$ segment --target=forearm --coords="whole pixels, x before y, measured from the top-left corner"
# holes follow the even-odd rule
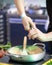
[[[43,42],[50,41],[52,41],[52,32],[46,33],[41,32],[39,29],[35,29],[37,30],[37,39],[38,39]]]
[[[52,32],[50,32],[45,35],[46,37],[46,41],[52,41]]]
[[[14,0],[14,2],[18,10],[20,16],[21,15],[23,14],[21,13],[25,13],[24,4],[24,0]]]

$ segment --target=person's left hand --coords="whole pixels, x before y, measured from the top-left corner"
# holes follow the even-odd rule
[[[28,35],[29,39],[35,39],[35,38],[43,42],[46,41],[46,34],[42,32],[38,29],[36,28],[37,29],[32,28],[29,32]]]
[[[33,28],[29,31],[28,36],[29,39],[33,39],[37,38],[37,33],[36,29]]]

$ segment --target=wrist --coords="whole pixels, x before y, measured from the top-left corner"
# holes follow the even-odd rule
[[[19,16],[22,18],[23,18],[27,15],[24,13],[23,13]]]
[[[42,35],[45,36],[43,38],[44,42],[48,41],[47,38],[47,34]]]

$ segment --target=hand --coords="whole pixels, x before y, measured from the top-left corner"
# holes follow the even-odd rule
[[[34,39],[38,37],[37,34],[37,33],[36,29],[32,28],[29,32],[28,34],[28,38],[31,39],[31,38]]]
[[[29,31],[31,28],[35,28],[36,27],[34,23],[30,17],[26,16],[22,18],[22,23],[23,25],[25,30]]]
[[[43,42],[46,41],[46,34],[41,32],[40,30],[36,28],[37,29],[32,28],[29,33],[28,35],[29,39],[32,39],[30,38],[35,39],[35,38]]]

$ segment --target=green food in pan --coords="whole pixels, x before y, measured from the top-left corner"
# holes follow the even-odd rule
[[[27,48],[27,50],[29,54],[36,54],[44,52],[43,51],[40,47],[36,46],[31,46]]]
[[[37,46],[30,46],[26,49],[30,51],[33,50],[35,50],[39,47]]]
[[[40,47],[36,46],[27,46],[26,50],[29,55],[34,54],[42,53],[43,51]],[[13,47],[10,51],[12,53],[20,55],[22,54],[22,49],[23,51],[22,46],[15,46],[17,47]]]

